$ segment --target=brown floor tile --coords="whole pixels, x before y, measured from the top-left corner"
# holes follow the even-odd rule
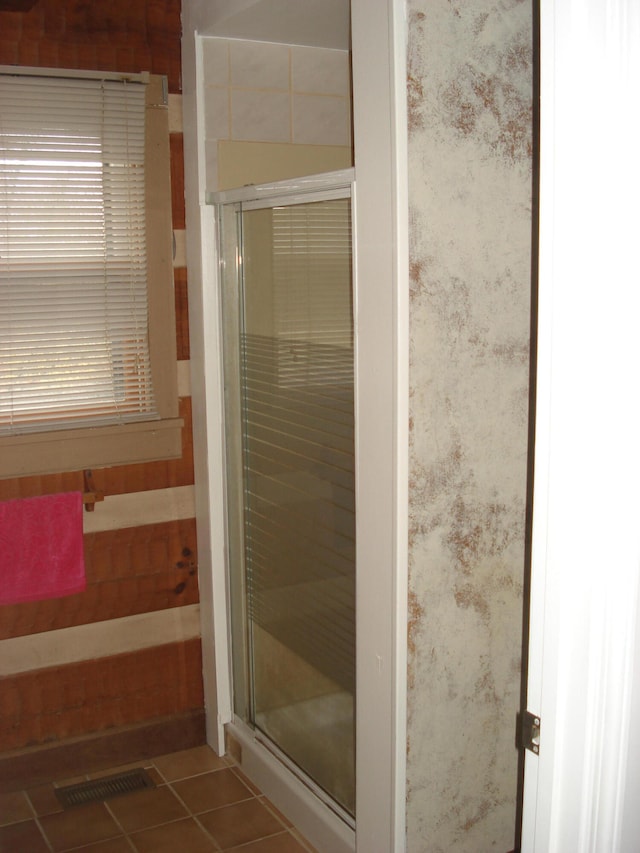
[[[119,838],[111,839],[106,841],[77,848],[74,848],[73,853],[133,853],[134,848],[124,836]]]
[[[151,779],[156,785],[156,786],[160,786],[164,784],[165,780],[155,766],[145,766],[145,770]]]
[[[161,756],[156,759],[119,766],[83,777],[32,787],[26,791],[0,794],[0,853],[80,853],[173,853],[177,850],[187,853],[219,853],[223,850],[238,853],[317,853],[230,759],[220,759],[207,745]],[[159,786],[154,789],[137,792],[82,806],[64,809],[55,795],[55,788],[92,778],[115,774],[129,768],[143,766]],[[196,822],[185,809],[199,816]],[[31,816],[36,812],[40,825]]]
[[[62,811],[62,804],[55,794],[53,785],[39,785],[35,788],[29,788],[26,793],[36,814],[40,817]]]
[[[49,853],[49,848],[44,839],[35,821],[31,820],[6,826],[0,829],[0,853]]]
[[[227,768],[173,783],[172,787],[188,808],[194,815],[251,798],[252,794],[231,769]]]
[[[269,836],[283,831],[284,827],[277,818],[256,798],[221,808],[199,815],[199,820],[220,846],[225,849]]]
[[[212,853],[220,849],[192,819],[179,821],[139,832],[130,836],[137,853],[174,853],[178,850],[190,853]]]
[[[208,746],[200,746],[154,758],[153,763],[166,781],[174,781],[228,766],[228,762],[223,758],[218,757],[214,751]]]
[[[307,849],[303,846],[289,833],[286,832],[281,834],[276,835],[247,844],[240,847],[229,848],[229,853],[258,853],[308,853]]]
[[[260,796],[262,792],[258,788],[240,769],[240,768],[234,765],[233,771],[255,796]]]
[[[63,807],[55,794],[54,788],[52,784],[47,784],[28,789],[26,793],[37,815],[42,816],[55,813],[62,811]]]
[[[33,814],[28,801],[23,792],[18,791],[14,792],[0,794],[0,826],[29,820],[33,818]]]
[[[102,803],[93,803],[88,805],[74,807],[59,813],[42,817],[40,821],[44,832],[55,851],[64,851],[70,848],[93,843],[122,835],[121,831]]]
[[[158,788],[141,791],[111,799],[107,802],[107,808],[114,816],[125,832],[129,833],[166,823],[182,818],[188,817],[188,813],[170,789],[166,785]]]

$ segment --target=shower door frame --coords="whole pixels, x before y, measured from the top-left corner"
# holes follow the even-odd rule
[[[367,586],[357,604],[357,693],[359,697],[356,768],[357,848],[365,853],[400,853],[405,850],[407,641],[409,284],[408,253],[409,237],[406,72],[406,10],[403,0],[351,0],[354,159],[358,186],[354,209],[356,279],[365,283],[359,313],[360,358],[366,366],[360,403],[361,422],[367,426],[359,451],[369,462],[361,470],[360,523],[365,533],[363,558],[367,566]],[[200,604],[207,740],[221,755],[225,750],[225,725],[232,717],[229,685],[225,683],[227,648],[225,637],[226,602],[223,576],[224,538],[221,429],[220,320],[217,306],[213,208],[205,203],[207,160],[205,116],[206,82],[203,44],[216,30],[210,5],[186,1],[183,10],[183,122],[185,138],[186,251],[189,274],[190,369],[196,478],[194,493],[198,535]]]
[[[292,206],[342,199],[349,200],[351,212],[353,343],[354,373],[354,425],[356,466],[354,487],[357,496],[358,373],[357,366],[358,339],[355,319],[357,315],[357,285],[355,271],[355,228],[354,223],[355,169],[349,168],[298,178],[207,193],[205,201],[215,209],[215,229],[219,240],[221,233],[220,209],[226,205],[237,206],[235,216],[241,216],[246,211]],[[253,749],[253,740],[266,748],[282,765],[303,782],[307,789],[342,820],[351,831],[355,828],[355,820],[319,786],[266,735],[255,724],[241,718],[235,713],[225,722],[232,725],[234,736],[243,742],[245,749]],[[227,540],[224,583],[227,603],[226,622],[217,624],[216,631],[225,630],[228,651],[224,673],[218,673],[229,691],[223,702],[229,707],[235,708],[234,695],[239,688],[245,698],[247,690],[251,693],[252,687],[245,684],[240,687],[234,684],[234,665],[233,661],[234,637],[231,572],[238,571],[245,573],[244,557],[240,557],[240,566],[232,565],[231,548]],[[236,225],[237,254],[235,270],[226,271],[227,255],[225,248],[219,247],[217,287],[219,303],[222,304],[223,279],[228,275],[241,288],[240,279],[244,274],[242,254],[242,229]],[[227,536],[232,536],[229,509],[228,469],[225,478],[225,509]],[[248,625],[245,600],[242,606],[244,610],[243,622],[245,631]],[[251,644],[245,636],[244,654]],[[223,579],[218,576],[218,586],[222,587]],[[221,320],[224,313],[220,307]]]

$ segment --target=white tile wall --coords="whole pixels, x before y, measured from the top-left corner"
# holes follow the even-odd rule
[[[205,86],[223,86],[225,87],[229,85],[229,43],[227,40],[212,38],[207,38],[203,40],[203,65]]]
[[[224,139],[243,141],[330,145],[349,145],[351,141],[350,78],[349,52],[251,41],[205,38],[203,44],[207,186],[216,187],[216,154],[217,140]]]
[[[205,129],[206,139],[225,139],[229,138],[230,132],[230,100],[228,87],[207,87],[206,94]]]
[[[231,85],[237,87],[260,89],[272,89],[288,91],[290,87],[290,48],[286,45],[245,41],[231,41],[230,49]]]
[[[344,51],[307,47],[292,47],[291,51],[292,73],[292,89],[296,92],[337,95],[345,97],[350,97],[350,69],[349,54]]]
[[[288,92],[261,91],[240,89],[231,89],[232,136],[233,140],[276,142],[290,142],[290,96]]]
[[[205,164],[207,184],[207,189],[212,191],[218,188],[217,184],[218,166],[218,140],[214,139],[205,139]]]
[[[350,143],[349,120],[349,103],[346,98],[336,97],[325,95],[309,95],[293,94],[293,143],[302,144],[346,145]]]

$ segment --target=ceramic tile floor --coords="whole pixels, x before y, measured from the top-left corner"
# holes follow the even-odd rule
[[[0,853],[62,853],[66,851],[89,851],[96,853],[211,853],[218,850],[239,853],[318,853],[242,773],[232,758],[220,758],[206,745],[136,763],[130,767],[145,767],[155,782],[156,788],[131,793],[84,805],[63,809],[54,793],[54,787],[83,781],[79,778],[0,795]],[[118,767],[82,778],[95,778],[125,769]]]

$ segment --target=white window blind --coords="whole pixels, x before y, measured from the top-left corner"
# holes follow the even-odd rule
[[[280,349],[279,368],[280,381],[285,384],[351,384],[353,380],[353,341],[351,211],[350,199],[339,199],[273,208],[273,260],[275,337]]]
[[[145,224],[145,85],[136,82],[52,77],[0,75],[0,435],[156,419],[149,359]]]

